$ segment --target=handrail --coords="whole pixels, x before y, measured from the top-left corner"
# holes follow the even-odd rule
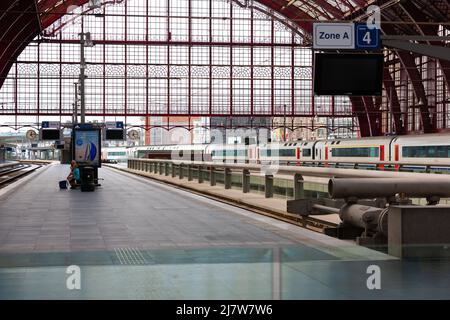
[[[134,158],[127,161],[137,161],[141,162],[171,164],[178,166],[194,166],[207,167],[219,169],[244,170],[266,172],[275,174],[285,174],[290,175],[299,174],[303,176],[334,178],[398,178],[421,179],[445,181],[450,181],[450,175],[446,175],[411,172],[385,171],[366,170],[322,167],[291,166],[281,165],[274,166],[255,164],[233,163],[203,162],[197,161],[178,161],[158,159],[146,159]]]
[[[388,166],[397,166],[401,167],[406,166],[410,166],[431,167],[446,167],[450,168],[450,164],[435,164],[433,165],[416,162],[409,162],[387,161],[367,161],[359,162],[351,161],[345,160],[347,161],[325,160],[302,160],[300,159],[296,161],[288,161],[291,163],[308,163],[313,164],[317,163],[324,164],[342,164],[365,165]]]

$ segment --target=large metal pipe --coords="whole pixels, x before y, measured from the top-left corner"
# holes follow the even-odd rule
[[[340,213],[340,209],[326,206],[317,204],[315,204],[311,207],[314,209],[316,209],[316,211],[321,212],[325,215],[332,214],[338,214]]]
[[[364,199],[382,197],[391,197],[397,194],[402,194],[407,197],[425,198],[430,196],[445,197],[450,197],[450,182],[443,180],[435,180],[421,179],[421,180],[402,178],[352,178],[344,178],[340,179],[329,179],[328,192],[333,199],[352,198]]]
[[[342,221],[358,227],[373,231],[381,231],[387,228],[383,228],[383,224],[387,223],[383,217],[387,211],[387,209],[378,208],[356,204],[347,204],[341,208],[339,215]]]

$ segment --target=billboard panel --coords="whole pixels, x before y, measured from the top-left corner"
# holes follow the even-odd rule
[[[101,167],[101,129],[75,129],[73,138],[74,144],[73,148],[74,152],[74,160],[78,162],[79,165],[86,166]]]

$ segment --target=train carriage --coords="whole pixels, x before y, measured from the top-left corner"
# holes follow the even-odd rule
[[[249,163],[249,152],[250,146],[242,144],[230,144],[224,145],[218,144],[216,145],[211,145],[208,150],[211,154],[211,158],[213,162],[220,162],[225,163],[223,162],[234,163]],[[253,146],[250,150],[254,150]]]
[[[376,137],[378,138],[354,139],[339,139],[323,141],[319,141],[316,145],[315,149],[316,153],[316,160],[323,163],[328,164],[344,166],[354,166],[354,164],[358,164],[362,167],[372,168],[378,165],[382,167],[385,162],[389,161],[390,155],[390,144],[393,138],[391,137]]]
[[[444,170],[448,171],[450,166],[450,136],[447,134],[427,134],[429,135],[406,136],[399,136],[393,139],[391,147],[392,159],[393,163],[399,163],[404,164],[403,168],[408,170],[423,169],[440,170]]]
[[[145,158],[153,158],[179,160],[187,161],[191,160],[224,163],[278,163],[284,165],[357,167],[362,169],[385,168],[416,170],[415,169],[448,170],[450,166],[450,134],[428,134],[426,135],[402,136],[393,136],[355,139],[341,139],[262,144],[258,145],[232,144],[223,145],[219,144],[155,146],[130,148],[128,153],[130,157]]]
[[[292,165],[299,164],[301,156],[301,142],[291,142],[282,144],[276,143],[267,144],[259,146],[259,158],[261,163],[268,162],[277,162],[283,165]]]

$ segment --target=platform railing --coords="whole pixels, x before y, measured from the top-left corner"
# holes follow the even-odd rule
[[[178,161],[154,159],[128,159],[128,168],[132,170],[145,172],[172,177],[192,181],[196,179],[198,183],[205,183],[207,180],[211,186],[216,186],[219,178],[225,189],[232,189],[232,173],[241,175],[241,185],[243,193],[249,193],[251,188],[251,176],[258,176],[264,178],[263,182],[265,197],[271,199],[274,195],[274,178],[277,176],[288,176],[292,177],[293,183],[293,199],[299,199],[304,198],[304,177],[339,178],[402,178],[436,180],[442,181],[443,180],[450,181],[450,175],[439,175],[423,173],[414,173],[387,171],[374,171],[351,169],[293,166],[287,166],[229,163],[202,162],[194,161]]]
[[[365,162],[326,160],[299,160],[295,161],[283,162],[287,165],[292,166],[307,166],[324,167],[348,169],[348,168],[357,169],[363,169],[384,171],[419,172],[431,173],[436,172],[438,173],[443,172],[450,173],[450,164],[428,164],[412,161],[405,162],[393,161],[363,161]]]

